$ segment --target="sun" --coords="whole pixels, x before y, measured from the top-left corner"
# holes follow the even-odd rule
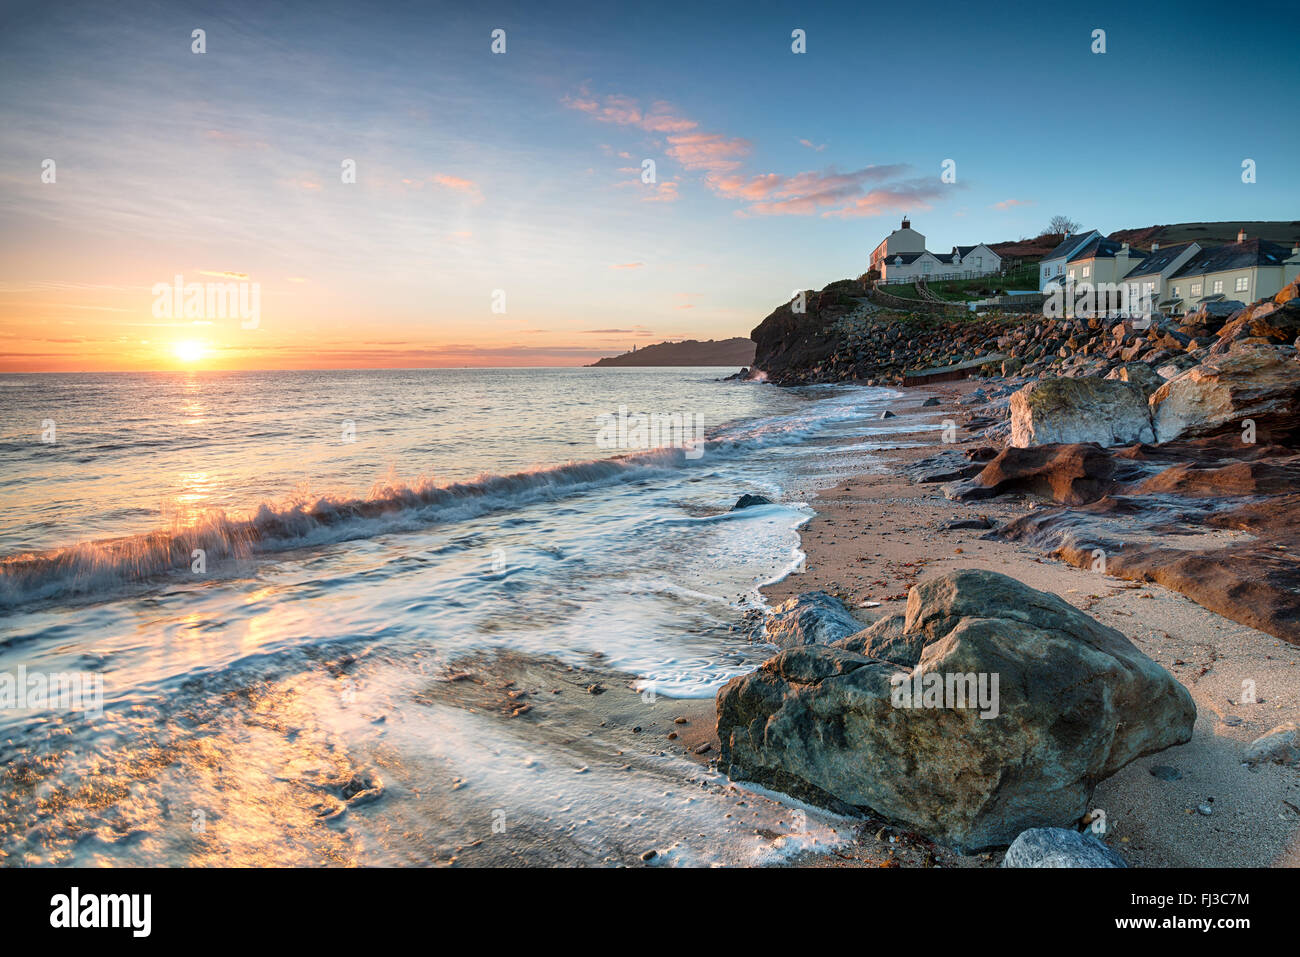
[[[175,343],[173,349],[175,355],[181,362],[196,362],[202,359],[206,354],[206,348],[203,342],[192,340],[188,340]]]

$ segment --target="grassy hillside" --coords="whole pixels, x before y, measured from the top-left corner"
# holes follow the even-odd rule
[[[1111,233],[1108,238],[1124,241],[1143,249],[1149,249],[1154,241],[1166,246],[1181,242],[1196,241],[1205,246],[1235,242],[1239,230],[1244,228],[1249,238],[1259,238],[1288,245],[1300,240],[1300,220],[1292,221],[1248,221],[1185,223],[1119,230]]]
[[[1245,228],[1248,238],[1260,238],[1289,246],[1300,239],[1300,220],[1292,221],[1255,221],[1193,222],[1122,229],[1111,232],[1108,237],[1121,242],[1125,241],[1142,250],[1149,250],[1152,243],[1158,243],[1164,246],[1196,240],[1204,247],[1234,242],[1239,229]],[[990,247],[1001,256],[1040,261],[1064,239],[1060,234],[1045,234],[1036,238],[994,243]],[[1084,229],[1095,228],[1090,224],[1084,223]]]

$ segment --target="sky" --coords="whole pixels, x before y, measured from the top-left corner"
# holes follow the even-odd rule
[[[203,368],[222,369],[576,365],[667,339],[743,337],[792,292],[864,273],[870,252],[907,213],[932,250],[1036,236],[1057,213],[1104,232],[1164,222],[1300,219],[1300,139],[1292,107],[1300,69],[1293,47],[1294,3],[1049,5],[946,3],[744,4],[359,4],[11,3],[0,1],[0,372]],[[255,321],[163,297],[179,276],[183,285],[233,282],[258,297]],[[1243,160],[1254,160],[1255,183],[1242,182]],[[504,52],[492,52],[495,30],[504,30]]]

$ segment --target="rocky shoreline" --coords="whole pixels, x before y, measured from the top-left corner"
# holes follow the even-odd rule
[[[1300,450],[1298,446],[1300,282],[1250,307],[1211,307],[1176,324],[1005,317],[951,320],[882,314],[839,283],[809,297],[803,315],[782,306],[755,331],[757,375],[782,385],[839,380],[899,385],[936,366],[974,363],[982,379],[950,387],[940,408],[909,394],[910,413],[944,423],[942,447],[894,453],[890,477],[864,476],[832,491],[838,507],[820,511],[805,540],[810,571],[770,590],[796,624],[768,624],[781,650],[757,671],[728,683],[717,699],[721,768],[820,804],[868,811],[911,833],[969,854],[1011,846],[1003,866],[1086,866],[1267,864],[1300,862],[1300,816],[1295,693],[1300,641]],[[914,677],[1001,675],[1000,721],[949,705],[900,709],[895,693],[899,673]],[[954,537],[1000,556],[994,563],[936,556],[933,538],[903,557],[889,547],[911,525],[918,501],[947,503],[937,541]],[[1184,847],[1199,818],[1214,834],[1227,806],[1237,827],[1270,834],[1259,852],[1243,855],[1223,846]],[[1165,807],[1187,778],[1210,793]],[[867,502],[880,506],[877,523],[860,518]],[[892,496],[885,502],[851,494],[850,488]],[[1151,816],[1144,801],[1173,817]],[[1099,605],[1116,618],[1098,621]]]

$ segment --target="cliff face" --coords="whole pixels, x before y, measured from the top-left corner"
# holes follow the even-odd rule
[[[859,307],[858,297],[865,295],[862,285],[858,280],[842,280],[826,287],[821,292],[807,291],[804,313],[795,313],[790,302],[783,303],[750,333],[756,347],[753,366],[767,375],[769,381],[782,385],[793,385],[817,380],[809,376],[847,344],[843,332],[836,328],[836,323]]]

